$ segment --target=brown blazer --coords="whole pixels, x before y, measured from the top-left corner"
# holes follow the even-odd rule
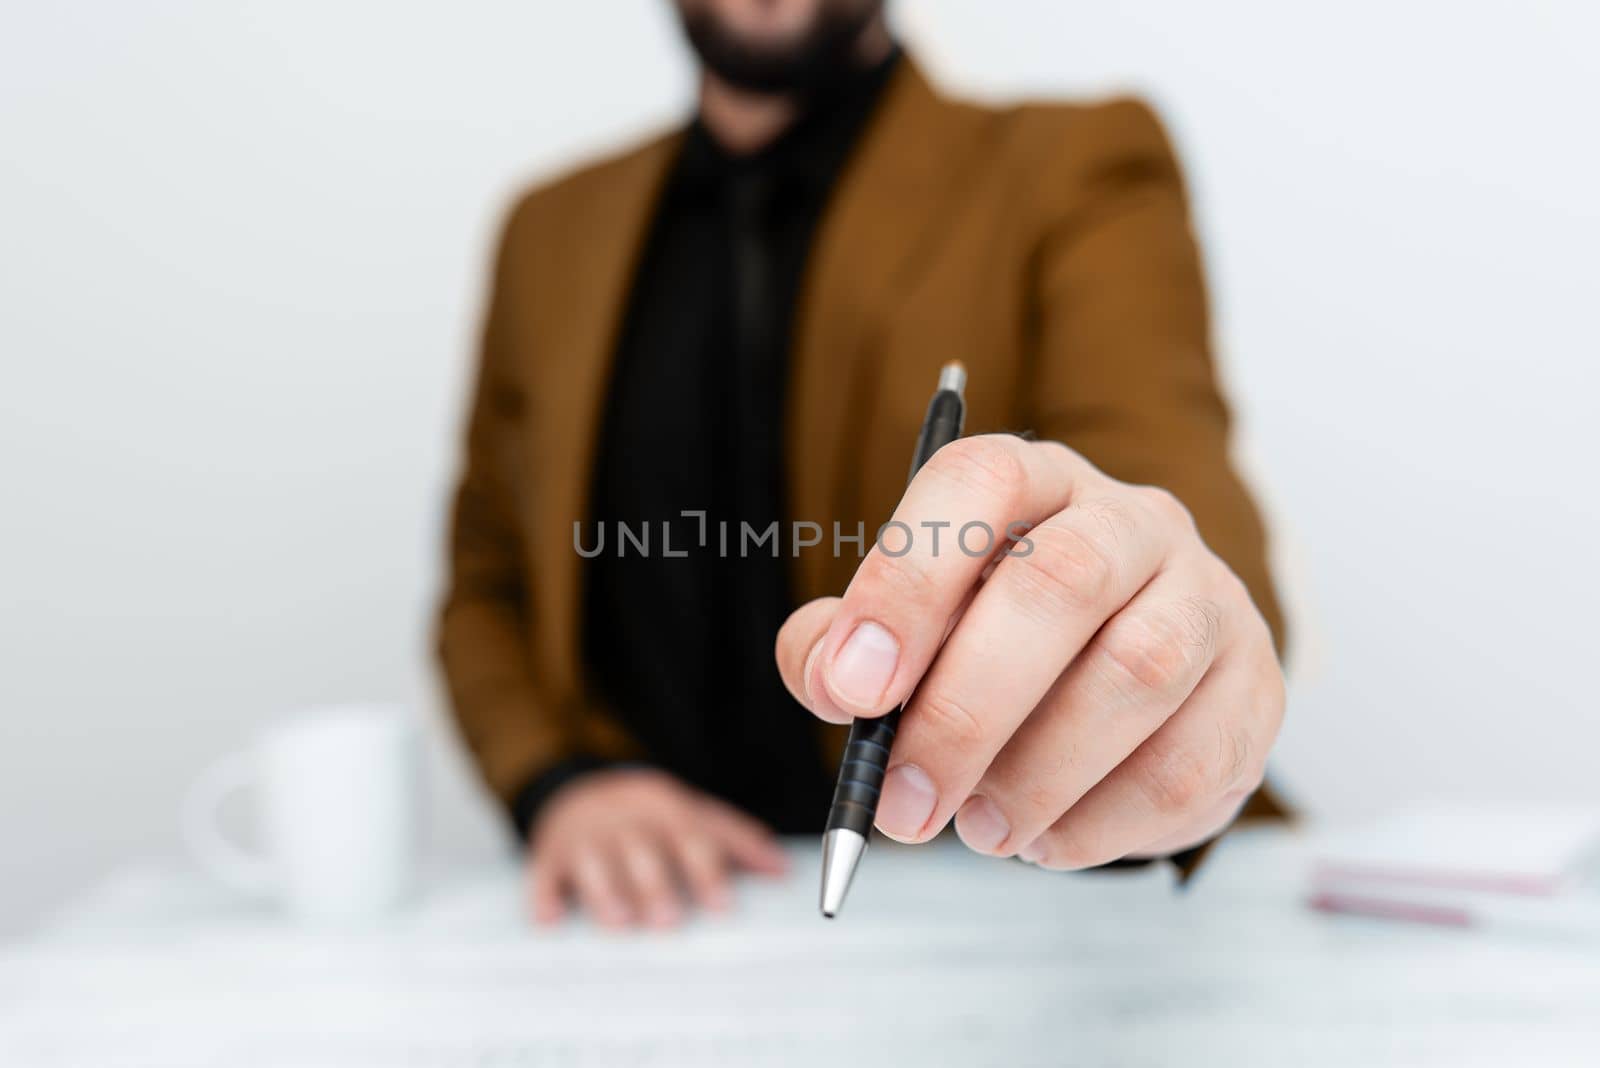
[[[939,96],[909,58],[897,70],[833,194],[808,261],[789,369],[786,473],[791,517],[871,531],[889,517],[903,490],[907,456],[940,364],[958,357],[970,367],[968,432],[1025,430],[1066,443],[1119,480],[1165,486],[1190,507],[1206,540],[1244,580],[1282,643],[1282,621],[1266,568],[1261,523],[1227,456],[1228,414],[1209,357],[1206,297],[1177,162],[1155,116],[1139,101],[982,107]],[[580,572],[572,527],[586,517],[592,463],[611,361],[636,259],[681,134],[673,133],[534,190],[514,206],[500,242],[451,533],[449,582],[439,630],[439,650],[460,729],[491,789],[507,800],[540,770],[575,753],[643,756],[586,683],[579,650]],[[795,560],[797,592],[805,599],[842,592],[859,561],[848,548],[842,557],[814,549]],[[834,747],[843,746],[839,729],[819,726]]]

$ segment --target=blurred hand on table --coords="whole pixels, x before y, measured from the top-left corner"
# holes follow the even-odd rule
[[[531,906],[537,923],[559,922],[573,903],[605,927],[671,927],[682,921],[692,906],[720,912],[731,904],[731,876],[741,870],[772,876],[784,874],[788,861],[773,833],[751,817],[661,771],[642,767],[592,772],[570,782],[549,799],[531,830],[529,860]]]

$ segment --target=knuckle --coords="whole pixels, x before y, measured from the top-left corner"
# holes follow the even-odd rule
[[[1226,792],[1236,788],[1242,783],[1247,783],[1253,773],[1254,746],[1248,731],[1238,725],[1219,724],[1217,745],[1216,766],[1219,770],[1222,789]]]
[[[695,839],[693,844],[685,849],[688,867],[695,878],[714,884],[720,883],[724,875],[724,851],[720,842],[712,836],[703,836]]]
[[[875,548],[862,563],[852,587],[859,583],[888,604],[905,606],[912,612],[935,604],[939,601],[939,584],[929,562],[912,553],[899,556],[892,556]]]
[[[1007,503],[1017,500],[1026,481],[1027,471],[1019,450],[1025,443],[1005,435],[991,434],[959,439],[944,446],[929,460],[930,467],[942,477]]]
[[[1056,462],[1068,464],[1088,463],[1081,455],[1064,442],[1054,439],[1045,439],[1041,438],[1031,442],[1035,447],[1053,453]]]
[[[1230,618],[1254,629],[1259,639],[1268,647],[1272,645],[1271,631],[1246,583],[1223,560],[1208,551],[1217,580],[1214,586],[1219,596],[1229,607]]]
[[[1223,796],[1220,808],[1224,816],[1221,826],[1225,826],[1236,818],[1242,806],[1262,783],[1264,776],[1258,776],[1253,780],[1228,790]]]
[[[1087,479],[1099,482],[1112,481],[1090,461],[1086,457],[1064,442],[1052,439],[1039,439],[1028,442],[1030,447],[1039,451],[1040,455],[1045,461],[1054,465],[1056,469],[1075,481]]]
[[[1086,500],[1075,506],[1097,523],[1113,544],[1119,544],[1133,536],[1138,526],[1134,511],[1123,498],[1112,496],[1101,496]]]
[[[1208,550],[1214,568],[1221,573],[1221,589],[1227,598],[1250,607],[1252,613],[1259,615],[1252,594],[1241,577],[1224,561]]]
[[[669,804],[662,806],[647,816],[647,825],[670,845],[675,845],[693,833],[696,825],[696,808],[691,804]]]
[[[1183,747],[1156,751],[1143,764],[1135,780],[1138,787],[1156,812],[1166,816],[1187,814],[1221,792],[1217,771],[1212,761],[1198,753]]]
[[[1185,528],[1191,528],[1195,526],[1193,515],[1190,511],[1176,495],[1166,488],[1157,486],[1142,487],[1142,494],[1153,510],[1167,521]]]
[[[1221,618],[1214,604],[1202,598],[1186,598],[1171,609],[1141,613],[1119,620],[1105,630],[1098,640],[1101,655],[1126,688],[1137,694],[1170,699],[1185,693],[1214,655]]]
[[[698,825],[701,807],[698,799],[684,792],[666,795],[652,801],[643,811],[651,817],[650,821],[670,838],[690,832]]]
[[[1034,549],[1027,554],[1008,558],[1002,568],[1009,570],[1019,600],[1043,618],[1107,609],[1115,591],[1118,575],[1114,555],[1094,539],[1072,526],[1048,522],[1035,527],[1029,534]]]
[[[1213,600],[1202,595],[1190,595],[1179,600],[1175,608],[1173,624],[1179,639],[1202,654],[1207,661],[1214,655],[1222,628],[1223,613],[1221,607]]]
[[[986,732],[983,724],[969,704],[945,690],[936,690],[916,698],[916,718],[924,730],[939,739],[941,744],[960,749],[976,745],[984,739]]]

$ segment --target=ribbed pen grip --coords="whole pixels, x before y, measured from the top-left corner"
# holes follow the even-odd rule
[[[838,855],[829,852],[835,840],[856,840],[858,850],[834,870],[825,870],[821,908],[825,916],[833,916],[841,905],[857,860],[871,833],[892,747],[903,708],[898,708],[880,718],[856,718],[852,724],[840,768],[826,826],[828,832],[848,830],[861,837],[857,840],[845,835],[825,836],[825,858]],[[921,467],[943,446],[961,437],[965,414],[963,391],[966,381],[965,369],[956,361],[942,368],[938,388],[930,401],[913,455],[908,478],[914,478]]]
[[[858,718],[853,721],[843,756],[826,828],[830,830],[844,828],[868,837],[873,824],[893,741],[897,731],[901,710],[897,708],[881,718]]]

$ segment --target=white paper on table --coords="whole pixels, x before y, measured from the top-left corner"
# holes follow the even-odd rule
[[[1320,841],[1312,876],[1314,885],[1403,885],[1514,894],[1550,895],[1561,893],[1593,880],[1596,852],[1600,847],[1600,807],[1574,805],[1465,803],[1435,801],[1414,803],[1370,825],[1330,834]]]

